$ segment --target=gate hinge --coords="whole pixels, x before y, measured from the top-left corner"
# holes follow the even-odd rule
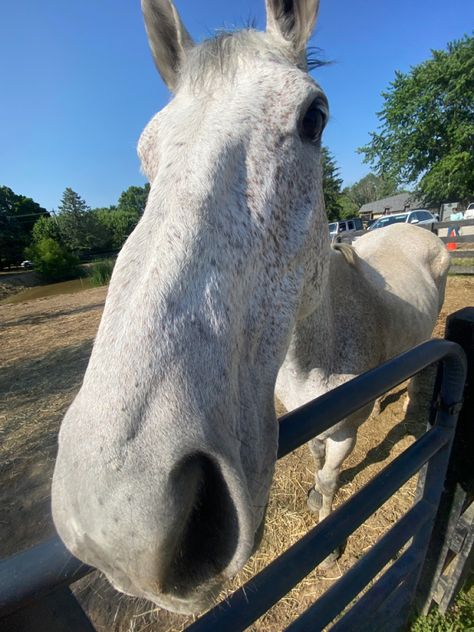
[[[439,397],[438,398],[435,403],[435,408],[442,411],[447,413],[450,415],[455,415],[459,414],[461,410],[465,400],[460,400],[460,401],[448,404]]]

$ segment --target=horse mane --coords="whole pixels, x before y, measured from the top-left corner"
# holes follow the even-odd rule
[[[358,256],[353,246],[349,244],[345,243],[336,243],[332,245],[333,250],[340,252],[345,260],[349,265],[356,266],[358,262]]]

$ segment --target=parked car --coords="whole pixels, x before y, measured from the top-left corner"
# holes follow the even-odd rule
[[[474,219],[474,202],[469,204],[464,214],[464,219]]]
[[[368,229],[370,231],[397,223],[409,223],[422,226],[425,225],[430,225],[437,222],[437,219],[430,211],[422,209],[418,209],[413,211],[405,212],[382,216],[375,221]]]
[[[331,238],[335,237],[341,233],[347,233],[354,232],[359,230],[363,230],[363,224],[361,218],[354,218],[346,220],[342,220],[335,222],[329,223],[329,234]]]
[[[21,262],[20,266],[25,269],[32,269],[34,266],[32,262],[28,260],[24,260],[26,261]]]

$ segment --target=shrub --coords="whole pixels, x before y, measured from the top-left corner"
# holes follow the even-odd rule
[[[90,282],[92,286],[96,287],[108,284],[110,280],[114,266],[116,260],[110,259],[105,259],[105,260],[94,262],[88,269],[88,275]]]
[[[419,616],[413,623],[410,632],[466,632],[474,630],[474,589],[471,588],[468,592],[461,592],[457,598],[452,610],[443,615],[435,608],[427,617]]]
[[[73,278],[80,275],[79,264],[79,259],[68,250],[62,246],[54,239],[49,237],[44,237],[25,250],[26,257],[32,260],[36,272],[40,274],[46,281],[58,281]]]

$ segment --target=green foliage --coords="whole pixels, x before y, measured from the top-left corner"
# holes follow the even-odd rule
[[[147,182],[143,187],[135,186],[131,186],[121,193],[118,203],[118,210],[130,213],[130,214],[139,217],[143,214],[149,194],[150,186]]]
[[[150,187],[147,183],[144,187],[132,186],[122,192],[117,206],[92,210],[81,196],[68,187],[64,192],[56,214],[51,218],[49,213],[30,198],[16,194],[7,187],[0,187],[0,267],[19,263],[24,257],[24,247],[31,246],[34,250],[44,240],[52,240],[61,246],[64,251],[78,255],[91,254],[120,249],[138,222],[145,208]]]
[[[119,210],[112,206],[110,209],[96,209],[93,211],[97,219],[106,230],[109,236],[109,245],[108,249],[113,250],[117,250],[121,248],[129,235],[133,230],[138,222],[140,215],[134,211]]]
[[[145,208],[150,188],[150,184],[146,184],[142,187],[138,186],[131,186],[123,192],[120,196],[117,206],[112,206],[105,208],[98,208],[93,211],[98,221],[105,229],[108,236],[107,250],[117,250],[121,248],[130,234],[137,224]]]
[[[56,217],[40,217],[36,222],[32,230],[32,235],[31,235],[33,242],[39,242],[40,240],[49,238],[53,239],[59,243],[61,243],[61,235],[58,221]]]
[[[338,200],[341,210],[340,215],[340,219],[347,219],[359,216],[358,215],[359,206],[352,200],[350,196],[345,191],[348,189],[344,189]]]
[[[17,195],[9,187],[3,186],[0,189],[0,267],[20,263],[23,257],[23,251],[30,241],[33,227],[37,219],[41,217],[46,217],[50,214],[37,203],[30,198],[22,195]]]
[[[462,39],[449,43],[446,50],[432,51],[432,58],[414,67],[406,74],[398,72],[388,90],[382,94],[384,101],[383,109],[378,114],[381,124],[378,132],[372,133],[370,143],[359,150],[365,154],[365,161],[375,165],[378,173],[386,175],[400,182],[417,184],[419,191],[427,204],[437,205],[449,201],[469,201],[474,191],[474,36],[466,36]]]
[[[326,147],[322,147],[323,189],[328,222],[357,217],[361,206],[367,202],[373,201],[397,193],[396,183],[392,179],[370,173],[350,187],[346,187],[341,191],[342,180],[339,176],[339,169],[334,158]]]
[[[474,257],[464,257],[462,258],[458,258],[454,259],[454,257],[451,261],[453,266],[460,267],[474,267]]]
[[[106,227],[101,223],[82,198],[70,188],[66,188],[63,194],[61,202],[58,208],[57,220],[62,243],[71,251],[77,253],[95,252],[107,249],[111,240],[111,236]]]
[[[371,172],[350,187],[346,187],[342,192],[356,205],[356,213],[364,204],[378,200],[395,194],[402,191],[397,190],[396,182],[392,179],[386,176],[377,176]]]
[[[81,198],[82,197],[69,187],[67,187],[63,193],[61,201],[58,208],[58,214],[69,213],[78,215],[90,211],[90,208],[87,203]]]
[[[107,259],[100,261],[98,261],[90,265],[88,269],[88,276],[90,280],[92,286],[96,287],[108,284],[110,280],[115,263],[115,259]]]
[[[444,616],[437,610],[435,610],[425,617],[421,616],[416,619],[410,628],[410,632],[466,632],[474,630],[474,590],[472,589],[467,593],[461,593],[457,598],[453,609]]]
[[[470,202],[474,196],[474,131],[473,133],[473,147],[470,152],[466,151],[452,152],[436,163],[430,171],[422,178],[421,185],[423,189],[424,197],[428,200],[438,203],[449,201],[459,201]]]
[[[339,200],[341,191],[342,180],[339,176],[339,170],[334,159],[327,147],[323,147],[321,153],[322,161],[323,183],[323,189],[326,211],[328,217],[328,221],[335,221],[341,217],[342,208]]]
[[[342,180],[339,176],[339,169],[334,158],[326,147],[322,147],[323,188],[326,210],[329,222],[356,217],[361,206],[367,202],[376,200],[398,192],[394,181],[385,177],[369,174],[350,187],[346,187],[341,191]]]
[[[52,238],[43,238],[25,250],[26,256],[33,261],[35,269],[46,281],[57,281],[75,277],[79,274],[79,259]]]

